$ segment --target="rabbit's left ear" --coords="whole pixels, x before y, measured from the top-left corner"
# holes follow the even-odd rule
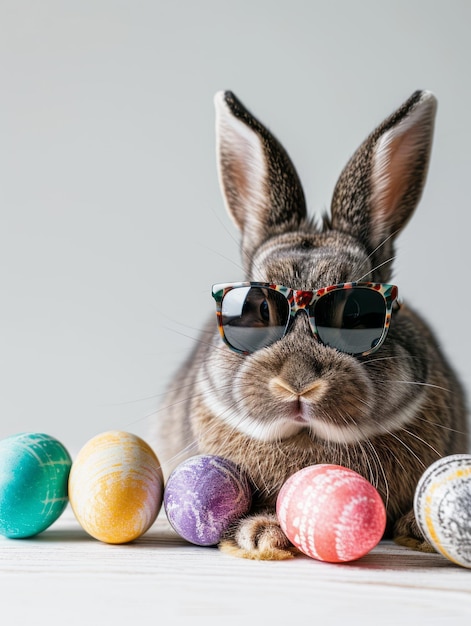
[[[437,103],[434,95],[426,91],[417,91],[370,135],[354,154],[340,176],[334,191],[331,210],[333,228],[356,235],[371,252],[388,238],[392,240],[408,221],[420,199],[427,175],[432,142]]]
[[[304,193],[295,168],[286,151],[277,140],[243,105],[231,91],[217,93],[215,97],[216,119],[216,143],[217,159],[221,190],[228,210],[242,234],[243,261],[247,265],[256,247],[271,235],[296,228],[306,216],[306,210]]]

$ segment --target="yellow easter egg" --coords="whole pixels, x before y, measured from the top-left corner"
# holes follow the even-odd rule
[[[127,543],[144,534],[154,522],[162,505],[163,495],[163,476],[158,459],[151,447],[143,440],[137,436],[123,431],[110,431],[101,434],[88,441],[80,451],[73,463],[69,478],[69,499],[76,518],[87,533],[101,541],[113,544]]]

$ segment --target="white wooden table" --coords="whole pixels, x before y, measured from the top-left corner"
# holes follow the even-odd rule
[[[188,623],[193,616],[224,617],[224,623],[253,623],[249,617],[263,617],[262,623],[294,623],[297,617],[307,616],[312,626],[327,626],[331,624],[393,624],[398,625],[471,624],[471,571],[454,565],[438,554],[421,554],[385,541],[359,561],[346,564],[327,564],[301,556],[282,562],[256,562],[239,559],[223,554],[216,549],[193,546],[176,536],[162,514],[145,536],[129,545],[106,545],[89,537],[77,523],[69,507],[56,523],[38,537],[24,540],[0,539],[0,626],[47,625],[152,625]]]

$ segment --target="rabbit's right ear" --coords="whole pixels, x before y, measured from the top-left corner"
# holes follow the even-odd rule
[[[437,102],[432,93],[425,91],[415,91],[407,101],[372,132],[350,159],[339,178],[332,199],[332,227],[351,234],[361,240],[371,252],[375,264],[379,267],[385,265],[392,255],[393,240],[405,225],[419,202],[426,179],[432,143]],[[385,269],[385,275],[380,278],[387,283],[389,270]]]
[[[227,209],[242,233],[243,264],[248,264],[255,248],[271,235],[296,228],[306,216],[305,198],[299,178],[292,162],[287,153],[277,140],[242,104],[231,91],[217,93],[215,97],[216,119],[216,143],[219,180]]]

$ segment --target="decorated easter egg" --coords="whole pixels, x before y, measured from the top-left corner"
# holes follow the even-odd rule
[[[437,551],[453,562],[467,568],[471,568],[471,454],[457,454],[441,458],[428,467],[420,479],[417,486],[414,499],[414,510],[417,522],[424,535]]]
[[[0,441],[0,534],[12,538],[21,538],[33,536],[43,531],[56,521],[64,510],[68,502],[67,483],[72,461],[65,447],[56,439],[46,434],[38,433],[21,433],[9,437]]]
[[[69,498],[74,513],[81,526],[93,537],[107,543],[116,544],[129,542],[144,534],[154,522],[161,507],[163,495],[163,478],[158,459],[151,447],[144,440],[133,434],[120,431],[110,431],[98,435],[86,443],[77,456],[71,469],[69,481]]]
[[[363,556],[376,546],[384,534],[386,523],[386,511],[380,495],[371,483],[354,471],[337,465],[321,464],[307,467],[297,472],[288,479],[281,489],[277,499],[277,515],[282,529],[292,544],[305,554],[313,558],[329,562],[345,562],[354,560]]]
[[[164,505],[169,522],[177,533],[189,542],[203,546],[216,545],[231,523],[249,511],[251,503],[251,490],[247,478],[238,466],[226,459],[215,455],[199,455],[186,460],[177,467],[169,477],[165,488]]]

